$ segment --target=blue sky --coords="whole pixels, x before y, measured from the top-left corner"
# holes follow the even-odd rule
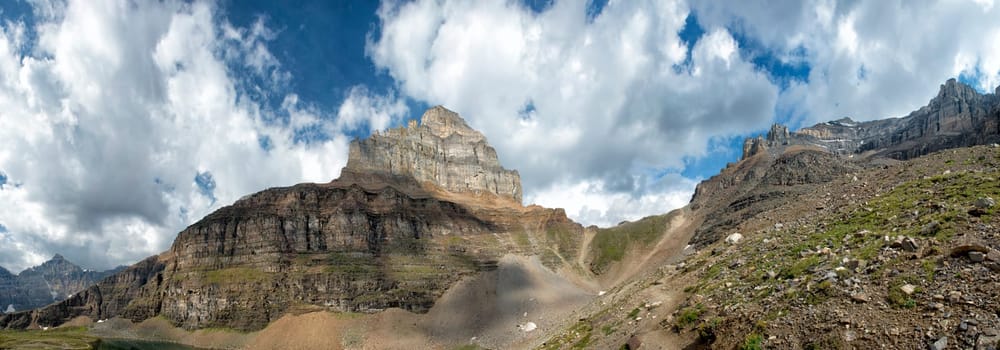
[[[376,67],[366,55],[365,47],[369,38],[378,36],[377,2],[359,2],[337,3],[298,1],[290,4],[263,1],[226,2],[222,6],[225,14],[234,25],[248,27],[260,19],[278,34],[267,44],[293,78],[285,92],[293,92],[321,110],[332,111],[339,106],[352,87],[362,84],[375,93],[391,91],[394,87],[394,81],[384,70]],[[781,61],[773,52],[747,36],[736,34],[734,38],[739,46],[741,55],[752,62],[756,68],[766,73],[776,85],[786,89],[791,81],[804,81],[808,80],[809,66],[807,62],[789,64]],[[719,150],[703,156],[686,158],[679,172],[687,178],[706,178],[715,174],[729,162],[737,161],[743,139],[760,131],[748,129],[745,133],[718,140]],[[686,64],[690,64],[690,51],[705,32],[698,22],[697,13],[691,12],[685,19],[685,25],[678,34],[688,50]],[[393,126],[404,125],[406,120],[419,118],[423,110],[429,107],[424,101],[404,99],[410,111],[403,120],[396,121]],[[537,14],[546,11],[554,2],[546,0],[528,0],[522,4]],[[600,14],[607,1],[590,1],[587,7],[587,17],[592,19]],[[323,135],[313,130],[305,130],[299,135],[301,140],[324,139]],[[363,129],[351,130],[350,136],[366,137],[371,130]],[[276,108],[281,104],[280,95],[267,99],[269,107]],[[775,115],[775,122],[788,124],[789,116]],[[265,138],[261,147],[267,147]]]
[[[0,151],[0,206],[12,209],[0,213],[0,265],[19,270],[59,253],[97,269],[130,262],[167,249],[178,231],[207,214],[243,196],[268,187],[329,181],[340,174],[350,140],[418,118],[427,107],[440,104],[456,111],[487,136],[506,167],[520,170],[526,202],[564,208],[575,221],[603,226],[665,212],[687,203],[696,184],[740,157],[742,141],[780,122],[794,129],[847,116],[860,120],[903,116],[927,103],[946,79],[956,77],[985,94],[1000,83],[1000,8],[991,0],[940,2],[736,1],[477,1],[297,2],[169,0],[152,2],[61,0],[17,0],[0,3]]]

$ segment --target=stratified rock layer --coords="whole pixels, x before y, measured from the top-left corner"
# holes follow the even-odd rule
[[[944,149],[990,143],[1000,141],[1000,97],[997,93],[981,94],[968,85],[950,79],[940,87],[939,93],[928,104],[904,117],[862,122],[856,122],[848,118],[819,124],[790,133],[784,126],[774,125],[765,137],[749,138],[744,142],[742,159],[747,159],[766,150],[782,146],[797,145],[815,146],[836,154],[851,154],[871,152],[875,155],[904,160]]]
[[[436,186],[453,193],[490,194],[509,199],[521,204],[522,192],[519,174],[514,170],[507,170],[500,165],[496,152],[481,133],[469,127],[459,115],[438,105],[423,113],[420,124],[412,121],[408,127],[389,130],[383,133],[377,133],[366,139],[353,141],[350,146],[349,158],[346,169],[353,172],[374,173],[411,177],[421,183]]]
[[[224,327],[254,331],[290,312],[321,310],[348,312],[373,312],[393,307],[425,313],[448,288],[464,277],[497,268],[497,260],[505,254],[537,255],[545,266],[555,269],[578,263],[583,228],[567,218],[562,210],[520,206],[520,183],[516,172],[503,169],[484,137],[451,112],[437,106],[425,113],[422,125],[394,130],[351,145],[351,160],[338,179],[326,184],[306,184],[265,190],[248,196],[209,215],[180,232],[169,251],[136,264],[63,302],[35,311],[0,316],[0,329],[58,325],[80,315],[96,320],[118,316],[140,321],[159,315],[183,328]]]

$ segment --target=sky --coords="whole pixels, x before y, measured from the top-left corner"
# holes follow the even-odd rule
[[[459,113],[497,149],[502,165],[520,171],[526,203],[562,208],[577,222],[605,226],[664,212],[687,204],[697,183],[739,158],[742,140],[780,122],[794,129],[844,117],[866,120],[903,116],[929,102],[945,80],[955,77],[983,92],[992,92],[1000,80],[1000,7],[993,0],[883,1],[784,0],[530,1],[247,1],[9,0],[0,2],[0,265],[16,273],[58,254],[85,267],[102,269],[133,262],[168,249],[177,233],[209,213],[248,194],[272,187],[333,180],[346,163],[349,141],[418,118],[428,106],[442,105]]]

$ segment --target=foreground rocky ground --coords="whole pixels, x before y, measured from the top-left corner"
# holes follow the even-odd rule
[[[690,254],[683,262],[665,265],[631,283],[611,292],[589,308],[593,311],[549,341],[550,348],[615,348],[628,344],[633,348],[711,348],[864,349],[868,348],[995,349],[1000,341],[1000,225],[996,220],[996,198],[1000,198],[1000,149],[992,145],[943,151],[905,162],[875,162],[827,183],[795,185],[786,192],[796,193],[768,210],[754,213],[724,233],[727,238]]]

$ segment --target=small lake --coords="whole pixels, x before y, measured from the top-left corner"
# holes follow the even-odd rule
[[[153,341],[122,339],[114,339],[102,338],[97,350],[201,350],[203,349],[174,343]]]

